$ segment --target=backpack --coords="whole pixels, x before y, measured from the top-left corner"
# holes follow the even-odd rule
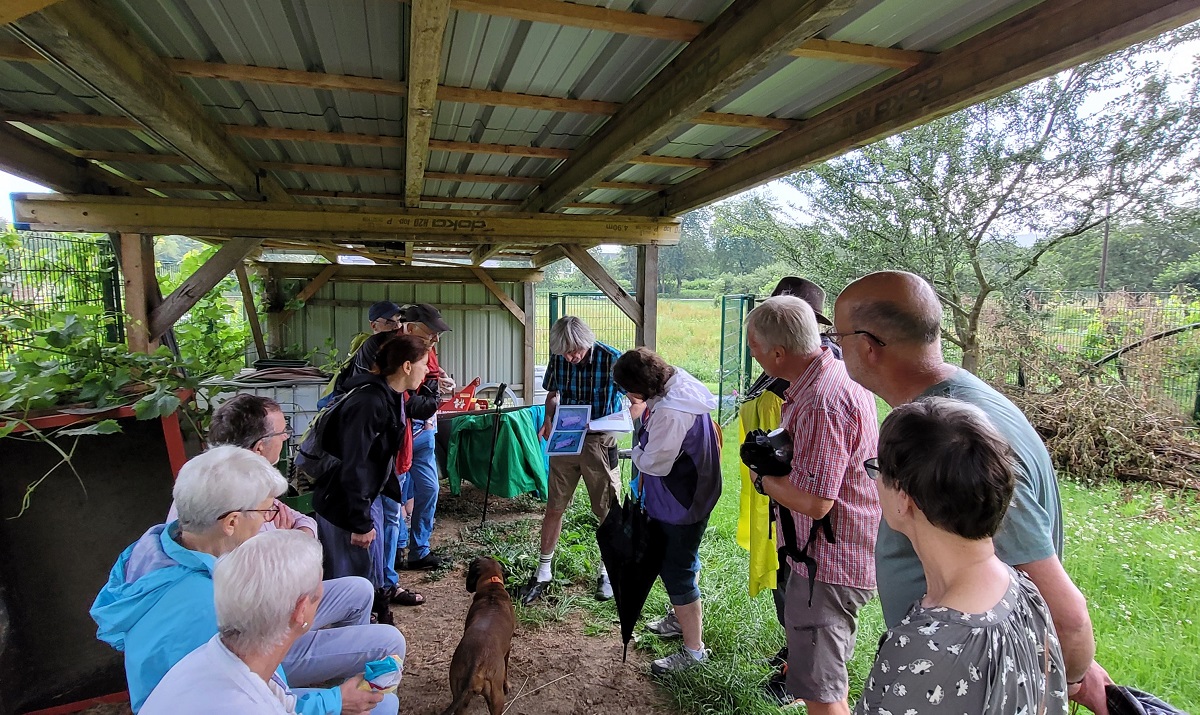
[[[316,483],[339,468],[341,464],[341,458],[325,449],[325,436],[328,425],[334,421],[332,417],[346,401],[347,397],[369,386],[360,385],[338,396],[335,400],[320,410],[303,434],[293,462],[289,480],[298,493],[304,494],[312,491]]]

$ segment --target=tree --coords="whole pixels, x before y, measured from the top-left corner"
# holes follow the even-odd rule
[[[774,261],[769,237],[764,235],[764,231],[769,231],[772,215],[779,209],[767,196],[758,191],[731,199],[716,206],[710,232],[714,264],[718,271],[742,274],[751,272]]]
[[[679,295],[683,281],[703,277],[712,267],[712,252],[709,242],[709,227],[712,221],[712,211],[706,207],[686,213],[682,218],[680,241],[677,245],[663,248],[660,252],[659,265],[661,281],[674,281],[674,294]]]
[[[944,337],[962,350],[964,367],[975,369],[978,363],[978,326],[984,305],[991,294],[1018,290],[1045,254],[1100,225],[1110,204],[1112,216],[1130,220],[1160,212],[1185,193],[1190,172],[1196,168],[1195,145],[1200,126],[1196,71],[1185,77],[1170,75],[1157,53],[1197,34],[1186,29],[1035,83],[884,140],[785,179],[803,195],[803,220],[792,221],[773,215],[777,227],[770,239],[779,255],[836,286],[868,271],[889,268],[910,270],[929,278],[951,315]]]

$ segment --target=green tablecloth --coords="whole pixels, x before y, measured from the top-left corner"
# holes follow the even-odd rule
[[[543,502],[547,497],[547,462],[537,430],[544,418],[545,409],[543,405],[536,405],[499,414],[500,426],[495,448],[495,459],[490,486],[490,494],[508,498],[533,493]],[[491,455],[495,416],[491,414],[457,416],[452,419],[448,455],[447,470],[451,493],[456,495],[460,494],[462,480],[466,479],[482,490],[487,486],[489,461]]]

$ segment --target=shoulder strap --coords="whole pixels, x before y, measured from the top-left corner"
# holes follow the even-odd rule
[[[807,540],[802,548],[797,548],[795,520],[790,510],[776,503],[771,513],[773,518],[777,518],[776,533],[779,555],[796,563],[802,563],[807,565],[809,589],[809,604],[811,608],[815,586],[817,567],[817,562],[809,552],[819,533],[823,534],[826,540],[832,544],[837,543],[832,521],[832,510],[820,519],[813,520]]]

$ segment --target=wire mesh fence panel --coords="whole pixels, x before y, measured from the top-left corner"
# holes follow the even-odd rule
[[[99,314],[102,334],[97,336],[112,342],[124,340],[123,318],[120,308],[120,283],[115,254],[110,240],[105,236],[28,232],[16,232],[16,240],[5,244],[0,263],[0,307],[6,316],[20,316],[29,321],[31,327],[25,330],[0,327],[0,368],[8,365],[10,355],[31,340],[35,331],[50,327],[56,314],[81,310]]]
[[[597,340],[622,351],[634,349],[636,341],[636,325],[607,296],[599,292],[551,292],[547,294],[548,317],[546,321],[539,323],[535,356],[538,364],[547,364],[549,356],[549,327],[561,317],[574,316],[584,321],[596,335]]]
[[[727,425],[738,413],[737,406],[741,397],[751,385],[751,358],[746,344],[745,321],[747,315],[754,306],[755,299],[754,295],[725,295],[721,301],[721,345],[719,357],[718,389],[719,393],[718,423]]]
[[[1197,384],[1200,377],[1200,309],[1200,301],[1176,294],[1109,292],[1027,292],[1017,306],[1002,310],[996,307],[984,318],[989,330],[984,342],[983,369],[986,378],[1033,389],[1053,389],[1059,372],[1086,371],[1097,379],[1119,381],[1138,394],[1194,416],[1197,406]]]

